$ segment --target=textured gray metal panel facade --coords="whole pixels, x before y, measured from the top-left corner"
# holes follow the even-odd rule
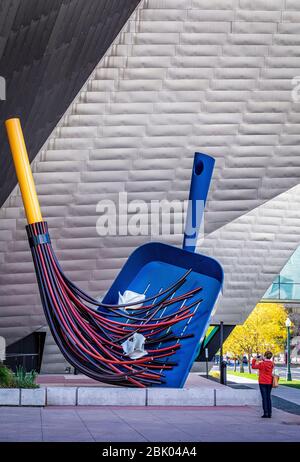
[[[225,273],[224,295],[219,300],[215,308],[214,322],[224,321],[229,324],[243,322],[260,299],[294,250],[299,246],[300,212],[299,206],[300,200],[300,185],[297,185],[223,227],[208,235],[201,247],[201,251],[216,258],[222,263]]]
[[[291,101],[292,77],[300,74],[299,46],[300,4],[294,1],[196,0],[150,0],[142,2],[71,106],[34,161],[33,168],[44,216],[48,220],[55,249],[64,269],[74,281],[94,295],[104,293],[131,251],[140,244],[149,240],[148,236],[98,237],[95,227],[97,219],[96,204],[103,198],[116,198],[118,191],[128,191],[128,199],[187,199],[193,152],[200,150],[216,157],[216,166],[205,220],[207,239],[201,248],[224,263],[226,274],[224,292],[214,319],[231,323],[243,321],[298,244],[300,227],[296,211],[299,203],[298,187],[287,191],[299,182],[300,171],[299,142],[300,105]],[[19,192],[15,190],[1,210],[0,272],[1,314],[0,332],[10,343],[42,325],[44,321],[24,229],[25,222]],[[182,235],[161,236],[162,241],[180,245]]]

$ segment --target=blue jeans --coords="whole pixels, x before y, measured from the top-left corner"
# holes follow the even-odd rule
[[[264,414],[264,415],[269,416],[273,415],[272,414],[272,406],[271,397],[272,385],[266,384],[259,384],[259,386],[262,398],[262,403]]]

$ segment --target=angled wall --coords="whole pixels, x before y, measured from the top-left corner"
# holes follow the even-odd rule
[[[16,116],[21,117],[31,160],[33,159],[104,54],[139,2],[139,0],[25,0],[1,0],[0,5],[0,76],[5,77],[7,86],[6,101],[0,101],[0,133],[1,145],[0,168],[0,207],[16,185],[16,179],[6,138],[3,123],[6,118]]]

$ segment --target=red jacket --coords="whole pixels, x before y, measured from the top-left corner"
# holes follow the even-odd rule
[[[258,380],[260,384],[272,384],[273,378],[272,374],[274,366],[274,365],[272,360],[266,360],[268,359],[258,362],[257,363],[255,357],[252,361],[252,368],[254,369],[258,369],[258,376],[259,374]]]

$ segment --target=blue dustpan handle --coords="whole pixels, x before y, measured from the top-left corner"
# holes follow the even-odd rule
[[[215,162],[214,158],[202,153],[195,153],[190,189],[188,209],[183,244],[183,249],[193,252],[195,251],[196,246],[204,209],[212,175]]]

